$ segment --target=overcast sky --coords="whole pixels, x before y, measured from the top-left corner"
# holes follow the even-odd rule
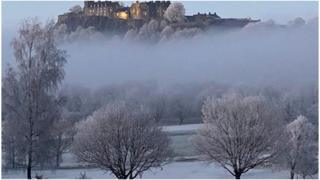
[[[277,2],[273,1],[263,2],[251,1],[241,2],[222,1],[208,2],[210,1],[203,2],[199,1],[197,2],[189,1],[184,3],[186,11],[186,14],[194,14],[198,12],[204,13],[215,12],[222,17],[237,17],[241,18],[246,17],[250,17],[254,19],[268,20],[273,19],[278,23],[284,23],[296,17],[302,17],[306,19],[312,18],[318,15],[318,1],[310,2],[297,1]],[[23,18],[38,16],[41,20],[45,20],[49,18],[57,18],[57,15],[67,12],[69,8],[77,4],[83,6],[83,2],[79,1],[37,1],[29,2],[25,1],[21,2],[17,1],[13,2],[9,1],[4,1],[2,4],[2,16],[3,23],[2,23],[4,30],[17,26]],[[126,2],[128,5],[132,2]]]

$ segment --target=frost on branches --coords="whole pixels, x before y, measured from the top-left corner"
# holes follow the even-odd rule
[[[76,155],[80,160],[99,167],[110,172],[120,179],[135,178],[138,176],[142,176],[143,172],[146,171],[152,167],[161,167],[168,159],[173,151],[169,147],[169,140],[165,133],[157,125],[151,116],[145,108],[141,107],[136,108],[128,105],[123,102],[116,102],[107,105],[107,106],[97,111],[84,122],[80,125],[78,134],[76,135],[73,148]]]
[[[266,163],[277,154],[276,148],[274,148],[277,144],[277,139],[280,137],[281,131],[276,111],[275,111],[269,106],[265,102],[263,97],[257,96],[242,97],[242,96],[234,94],[230,94],[218,99],[210,98],[206,100],[203,106],[202,111],[203,120],[205,124],[205,128],[201,130],[197,138],[194,139],[194,142],[200,152],[206,155],[207,160],[217,162],[238,180],[242,174],[258,166]]]

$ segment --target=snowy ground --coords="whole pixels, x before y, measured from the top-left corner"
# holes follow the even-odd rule
[[[193,147],[192,143],[192,139],[196,133],[198,129],[199,129],[204,125],[202,124],[190,124],[188,125],[184,125],[164,126],[163,129],[164,131],[169,133],[171,144],[174,150],[176,155],[180,157],[185,156],[189,157],[190,156],[194,156],[199,154],[195,151],[194,145]],[[63,161],[61,165],[63,167],[76,167],[80,165],[80,164],[76,159],[72,153],[64,153],[62,159],[63,157]]]
[[[204,126],[203,124],[189,124],[187,125],[179,125],[167,126],[163,126],[163,131],[167,132],[169,136],[171,141],[171,145],[175,152],[177,156],[193,156],[198,155],[192,143],[192,140],[196,134],[198,130]]]
[[[172,178],[179,178],[183,179],[188,178],[195,178],[200,179],[204,178],[209,179],[226,179],[233,178],[227,171],[220,167],[213,164],[208,165],[208,164],[204,162],[197,161],[195,162],[175,162],[164,166],[162,170],[160,168],[154,169],[145,173],[142,178],[146,178],[150,179],[155,178],[165,179]],[[43,174],[45,178],[69,178],[67,179],[79,178],[81,173],[85,172],[88,178],[101,179],[115,178],[114,176],[99,169],[58,169],[60,170],[50,171],[52,170],[38,171],[33,173]],[[284,178],[288,178],[289,173],[286,171],[273,171],[270,169],[255,169],[246,173],[242,178],[262,178],[266,179],[275,178],[281,179]],[[27,176],[21,171],[11,171],[7,172],[2,172],[2,178],[24,178]]]
[[[200,179],[204,178],[209,179],[226,179],[233,178],[226,170],[214,164],[210,164],[200,161],[186,162],[175,162],[168,164],[161,169],[153,169],[147,172],[143,176],[143,178],[172,179],[178,178],[183,179],[187,178],[192,179],[196,178]],[[74,168],[80,165],[80,164],[71,153],[68,153],[63,156],[64,161],[61,165],[66,168],[53,171],[53,170],[36,171],[32,174],[39,174],[44,175],[44,178],[66,178],[68,179],[79,178],[81,173],[85,172],[88,178],[101,179],[115,178],[114,176],[102,170],[96,168],[88,169]],[[174,147],[175,151],[180,158],[194,156],[196,153],[192,145],[191,141],[197,130],[204,126],[201,124],[189,124],[191,125],[165,126],[164,125],[163,130],[169,133],[172,145]],[[252,170],[245,174],[244,174],[242,178],[264,179],[283,179],[288,178],[289,173],[286,171],[274,171],[271,169],[261,168]],[[2,178],[26,178],[25,172],[18,170],[11,170],[6,172],[2,172]]]
[[[196,133],[197,131],[198,130],[204,126],[203,124],[188,124],[186,125],[177,125],[167,126],[163,126],[163,131],[170,133],[168,134],[173,133]]]

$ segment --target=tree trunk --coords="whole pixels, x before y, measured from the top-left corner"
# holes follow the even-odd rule
[[[12,151],[12,167],[14,170],[15,166],[15,149],[13,146]]]
[[[60,150],[61,149],[62,141],[62,136],[60,133],[58,137],[58,143],[57,147],[56,151],[57,149],[56,154],[56,167],[59,168],[60,164],[60,159],[62,154]]]
[[[28,153],[27,168],[27,177],[28,179],[32,179],[32,173],[31,175],[32,171],[31,173],[32,169],[32,161],[33,145],[33,141],[32,143],[33,137],[32,139],[33,135],[32,137],[33,131],[33,125],[34,124],[30,123],[30,129],[29,142]]]
[[[28,94],[29,105],[28,110],[29,108],[29,116],[28,120],[29,126],[29,130],[28,139],[27,139],[29,147],[28,148],[28,152],[27,169],[27,177],[28,179],[32,179],[32,160],[33,142],[33,120],[32,116],[33,112],[32,105],[32,95],[30,90]],[[31,66],[31,59],[29,62],[29,69]],[[30,83],[30,80],[29,81]]]
[[[183,117],[179,117],[179,125],[182,125],[184,120],[184,118]]]
[[[241,179],[241,173],[240,172],[236,172],[235,175],[235,179]]]
[[[31,173],[32,169],[32,145],[33,147],[32,139],[32,130],[30,131],[29,144],[28,153],[27,168],[27,177],[28,179],[32,179],[32,173],[31,175],[32,171]]]
[[[306,179],[306,175],[302,175],[302,178],[305,179]]]
[[[291,170],[290,173],[290,179],[294,179],[294,175],[295,175],[293,170]]]
[[[56,168],[59,168],[60,164],[60,154],[61,153],[57,152],[56,157]]]
[[[127,179],[129,177],[129,173],[128,175],[122,174],[117,174],[116,176],[116,174],[114,175],[118,178],[116,179]]]
[[[27,178],[30,179],[32,178],[32,158],[33,149],[32,145],[33,147],[32,139],[33,141],[32,136],[32,127],[30,131],[29,142],[28,153],[27,168]]]
[[[32,167],[32,159],[31,154],[32,154],[30,150],[29,151],[28,157],[27,170],[27,177],[28,179],[32,179],[32,173],[31,175]]]

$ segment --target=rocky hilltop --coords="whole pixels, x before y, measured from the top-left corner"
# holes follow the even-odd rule
[[[79,27],[85,28],[92,27],[101,32],[110,32],[116,34],[123,34],[132,29],[138,30],[145,24],[153,20],[155,20],[164,27],[169,25],[173,30],[188,28],[197,28],[202,30],[206,30],[210,28],[239,28],[243,27],[249,23],[254,23],[260,20],[253,20],[249,18],[222,18],[215,13],[203,14],[199,13],[194,15],[188,16],[184,16],[184,6],[180,7],[167,1],[143,2],[135,2],[129,7],[122,5],[118,2],[105,1],[101,2],[85,1],[83,8],[79,6],[73,8],[67,13],[58,16],[57,26],[61,25],[65,25],[68,32],[74,31]],[[176,8],[174,11],[170,12],[170,8]],[[175,13],[179,13],[180,10],[181,14],[172,14]]]
[[[140,22],[140,25],[135,25],[134,21],[130,23],[128,21],[120,19],[116,19],[104,16],[88,16],[83,13],[66,13],[68,14],[60,15],[58,19],[57,25],[61,25],[64,24],[67,26],[67,30],[70,32],[74,31],[80,26],[84,28],[93,27],[97,30],[100,31],[117,32],[121,33],[125,32],[129,29],[131,28],[140,27],[143,22]]]

